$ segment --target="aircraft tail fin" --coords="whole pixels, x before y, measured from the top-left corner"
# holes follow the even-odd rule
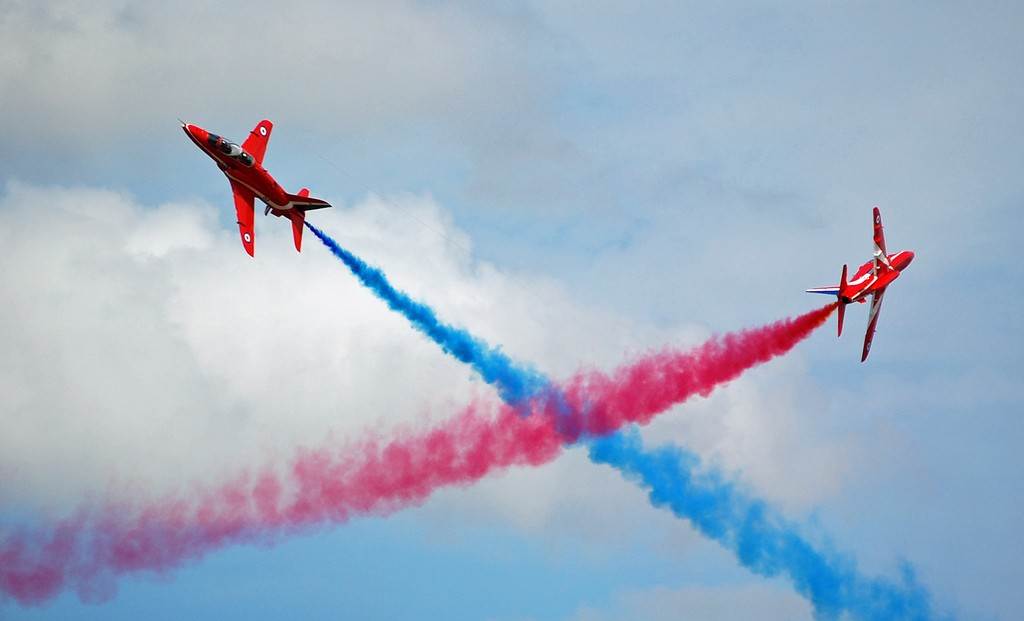
[[[290,211],[289,216],[291,221],[295,248],[297,252],[301,252],[301,248],[302,236],[304,227],[305,213],[300,210],[296,209]]]
[[[296,251],[301,252],[301,244],[306,212],[312,210],[332,207],[329,203],[321,199],[315,198],[310,196],[310,192],[308,188],[302,188],[295,194],[288,194],[288,200],[292,207],[286,212],[292,223],[293,238]],[[283,215],[282,212],[275,212],[279,215]]]
[[[837,333],[837,337],[841,337],[843,326],[845,311],[845,309],[847,302],[842,299],[842,291],[847,287],[847,278],[848,268],[846,264],[844,264],[842,270],[840,283],[838,292],[836,294],[839,300],[838,305],[837,322],[838,320]]]

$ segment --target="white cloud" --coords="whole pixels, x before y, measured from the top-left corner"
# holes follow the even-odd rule
[[[216,221],[210,211],[198,211],[189,204],[167,203],[140,214],[138,224],[132,234],[127,238],[125,249],[128,254],[137,256],[161,258],[173,251],[185,249],[206,250],[213,242],[213,229]]]
[[[373,427],[447,416],[477,392],[490,394],[468,369],[450,359],[356,282],[309,234],[302,255],[292,251],[289,227],[272,218],[258,221],[257,259],[251,261],[240,249],[235,232],[216,228],[212,205],[179,203],[144,208],[122,193],[84,188],[43,188],[11,183],[1,201],[0,239],[5,250],[0,321],[15,329],[3,330],[0,381],[5,398],[0,414],[5,432],[0,440],[0,467],[6,476],[2,502],[65,507],[85,497],[105,494],[110,485],[128,485],[156,494],[180,484],[215,480],[263,462],[265,454],[284,456],[297,444],[321,444],[329,433],[339,438]],[[607,319],[572,306],[554,283],[532,283],[471,260],[464,234],[452,228],[447,215],[430,200],[406,197],[398,203],[372,198],[360,205],[317,215],[317,222],[373,262],[385,266],[396,284],[437,305],[443,317],[467,326],[521,359],[538,361],[547,370],[569,370],[598,351],[611,361],[615,343],[629,341],[628,324],[611,321],[619,336],[603,345],[595,342]]]
[[[448,358],[362,287],[309,235],[302,255],[291,249],[290,229],[275,218],[259,219],[256,260],[245,257],[233,232],[214,226],[215,206],[181,203],[145,208],[122,193],[94,189],[41,187],[11,184],[0,202],[0,234],[9,268],[3,271],[0,322],[17,329],[3,331],[0,382],[5,395],[0,467],[5,474],[4,502],[63,507],[123,484],[155,494],[198,481],[211,482],[288,453],[297,445],[314,445],[368,429],[447,416],[474,394],[492,394],[470,370]],[[614,366],[630,353],[666,342],[694,342],[706,331],[683,325],[669,334],[574,305],[558,284],[509,274],[472,258],[469,242],[433,200],[408,196],[397,200],[375,198],[317,215],[317,222],[357,253],[384,267],[395,283],[436,306],[441,316],[478,334],[558,379],[585,365]],[[791,416],[784,427],[768,423],[777,433],[762,433],[762,394],[786,394],[784,377],[771,376],[765,386],[741,380],[721,398],[671,414],[683,431],[667,434],[744,472],[748,480],[785,498],[790,493],[807,502],[830,491],[772,466],[780,451],[799,456],[799,423]],[[627,484],[607,485],[610,473],[588,467],[579,451],[540,473],[518,471],[486,483],[468,497],[477,509],[467,510],[464,499],[441,505],[504,519],[526,530],[556,532],[579,515],[619,506]]]
[[[270,219],[258,223],[257,260],[251,260],[241,252],[234,233],[214,228],[211,215],[216,208],[200,204],[164,205],[149,211],[118,193],[86,189],[41,188],[12,184],[3,198],[0,234],[5,251],[0,318],[4,325],[0,377],[5,400],[0,412],[4,427],[0,464],[5,473],[4,502],[61,503],[104,492],[113,480],[127,481],[156,493],[178,482],[210,481],[262,462],[264,452],[287,454],[297,443],[321,443],[328,433],[348,433],[378,423],[389,425],[415,420],[431,411],[445,416],[479,384],[467,370],[447,358],[361,287],[311,238],[301,256],[291,250],[290,228]],[[386,241],[385,246],[415,250],[422,267],[407,278],[427,291],[461,268],[427,232],[392,229],[403,239]],[[375,209],[366,206],[321,217],[319,221],[342,234],[373,226]],[[458,284],[468,297],[486,296],[475,281]],[[374,231],[380,239],[390,232],[383,227]]]

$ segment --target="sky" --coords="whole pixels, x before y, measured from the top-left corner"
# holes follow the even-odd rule
[[[870,360],[858,363],[866,307],[849,307],[842,340],[829,323],[794,350],[703,398],[685,403],[642,429],[646,441],[681,445],[855,560],[867,574],[894,578],[909,563],[941,612],[958,618],[1012,619],[1024,605],[1018,582],[1022,537],[1022,331],[1018,231],[1024,223],[1021,8],[1014,3],[580,3],[316,2],[176,3],[0,1],[0,394],[0,530],[47,523],[103,498],[157,499],[219,484],[241,470],[285,460],[298,449],[443,421],[491,389],[375,299],[310,235],[297,255],[284,222],[258,217],[255,260],[240,249],[228,184],[180,130],[178,117],[239,141],[263,117],[276,123],[264,164],[289,191],[305,187],[336,206],[309,219],[444,317],[557,379],[583,368],[611,368],[650,349],[697,344],[705,337],[805,312],[822,301],[802,289],[835,283],[842,264],[869,259],[871,206],[881,207],[889,250],[913,249],[917,259],[887,294]],[[513,467],[470,486],[444,489],[408,510],[223,549],[166,571],[123,576],[103,597],[83,600],[73,590],[33,607],[0,597],[0,619],[348,617],[555,620],[812,618],[812,608],[785,581],[758,577],[688,523],[650,505],[641,490],[576,447],[544,467]]]

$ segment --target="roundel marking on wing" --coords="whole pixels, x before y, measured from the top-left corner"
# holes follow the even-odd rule
[[[251,236],[247,231],[243,236],[243,237],[246,243],[251,242]]]
[[[265,126],[260,126],[259,131],[262,136],[266,136],[267,132],[267,130]]]

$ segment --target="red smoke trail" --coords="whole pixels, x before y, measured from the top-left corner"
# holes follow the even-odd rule
[[[510,465],[539,465],[553,460],[565,446],[584,436],[605,435],[629,423],[641,423],[696,394],[706,396],[717,386],[738,377],[743,371],[787,352],[826,320],[835,307],[830,305],[801,316],[761,327],[713,338],[687,353],[667,350],[643,357],[611,374],[581,372],[564,385],[560,399],[540,397],[529,404],[533,416],[523,416],[521,409],[477,403],[433,430],[402,433],[386,443],[372,438],[347,447],[300,452],[283,475],[269,467],[256,477],[243,476],[219,488],[192,495],[189,500],[173,499],[140,507],[116,505],[82,513],[53,527],[12,532],[0,546],[0,590],[24,604],[41,602],[72,586],[83,599],[98,599],[113,593],[113,577],[134,571],[166,571],[232,542],[265,541],[320,524],[341,523],[354,516],[384,514],[422,502],[439,487],[469,484]]]
[[[837,305],[831,304],[795,318],[786,319],[767,325],[713,337],[700,346],[685,352],[669,349],[647,355],[630,364],[624,365],[610,375],[598,372],[580,373],[565,383],[562,389],[571,406],[569,410],[576,421],[576,427],[588,435],[605,435],[629,423],[645,424],[658,414],[696,394],[706,397],[718,386],[736,378],[746,370],[786,353],[826,321]]]

